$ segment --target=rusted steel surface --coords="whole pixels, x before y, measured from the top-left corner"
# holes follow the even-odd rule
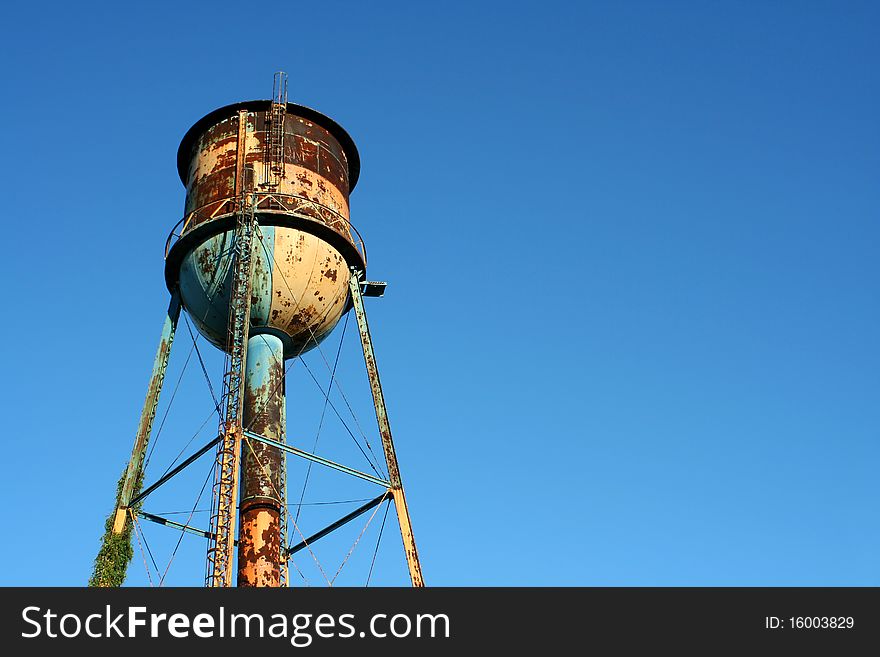
[[[264,162],[271,157],[269,122],[270,107],[268,103],[248,109],[242,108],[207,128],[199,135],[185,138],[180,156],[189,159],[183,181],[187,189],[185,213],[209,206],[223,199],[235,196],[244,187],[239,183],[244,165],[249,165],[257,173],[253,182],[256,190],[272,180],[265,180]],[[302,197],[347,219],[349,215],[348,199],[350,191],[349,155],[331,131],[289,109],[284,118],[281,176],[278,185],[272,189],[282,194]],[[196,216],[188,228],[194,228],[211,217],[209,212]],[[246,149],[238,150],[239,136],[244,133]],[[319,213],[313,209],[308,211],[320,219]]]
[[[181,307],[179,293],[175,290],[172,295],[164,322],[145,401],[138,427],[133,448],[115,515],[113,531],[118,534],[124,530],[127,514],[127,508],[131,502],[137,482],[142,478],[144,460],[166,371]]]
[[[366,249],[362,238],[356,228],[345,215],[300,195],[283,194],[272,190],[259,190],[252,193],[252,201],[263,225],[283,227],[303,231],[325,240],[339,251],[349,266],[362,272],[366,270]],[[229,197],[213,201],[187,214],[175,224],[168,236],[165,247],[166,269],[166,280],[171,290],[176,285],[179,262],[187,252],[205,240],[228,231],[239,197]],[[255,173],[251,164],[244,168],[248,189],[252,188]],[[173,261],[175,269],[168,270]]]
[[[281,517],[283,501],[281,497],[282,453],[278,448],[246,438],[242,447],[240,524],[238,560],[238,586],[279,586],[281,562]],[[282,340],[270,335],[256,335],[249,339],[245,383],[243,425],[249,431],[279,441],[284,441],[285,413],[284,365]]]
[[[358,325],[359,333],[381,438],[398,519],[412,585],[416,587],[424,587],[424,581],[400,474],[385,402],[378,371],[370,332],[364,307],[360,281],[356,273],[352,273],[349,284],[349,290]]]
[[[237,198],[245,188],[245,169],[247,150],[247,121],[248,115],[246,110],[240,110],[238,114],[236,145],[236,165],[234,181],[234,194]]]
[[[273,334],[284,342],[285,357],[293,357],[316,346],[335,326],[346,307],[349,267],[365,268],[361,242],[350,226],[348,196],[357,152],[349,137],[331,120],[301,106],[288,105],[284,118],[282,160],[271,185],[266,185],[264,161],[272,150],[269,121],[271,103],[256,101],[223,108],[203,119],[184,137],[179,155],[182,177],[187,188],[186,217],[180,229],[181,239],[170,250],[165,278],[180,286],[183,302],[203,335],[220,348],[225,348],[228,307],[231,285],[232,235],[226,222],[235,209],[235,193],[252,191],[260,229],[251,312],[251,334]],[[216,222],[223,231],[202,231]],[[288,221],[295,216],[296,228]]]
[[[193,150],[202,135],[235,115],[239,110],[244,109],[255,113],[268,112],[272,101],[264,100],[253,100],[238,103],[219,108],[204,116],[191,127],[181,141],[177,156],[177,166],[179,175],[185,186],[188,182]],[[299,104],[288,103],[286,109],[287,115],[299,117],[312,124],[322,127],[333,139],[324,142],[328,149],[333,150],[347,165],[349,184],[349,190],[353,190],[358,180],[360,169],[359,155],[353,141],[346,131],[331,118],[311,108]]]
[[[314,347],[332,331],[345,310],[349,276],[347,264],[340,253],[325,241],[307,232],[273,226],[259,227],[256,238],[251,303],[251,334],[267,333],[277,336],[283,341],[286,357],[293,357]],[[218,348],[225,349],[228,308],[232,283],[232,240],[229,233],[223,233],[207,240],[190,252],[181,262],[179,284],[184,302],[199,331]]]

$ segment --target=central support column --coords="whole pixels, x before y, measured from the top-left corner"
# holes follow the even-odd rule
[[[241,449],[241,492],[238,564],[238,587],[278,587],[280,583],[281,549],[281,516],[283,502],[280,497],[283,454],[280,450],[258,441],[243,439]],[[280,339],[271,335],[254,335],[248,341],[244,397],[243,425],[246,430],[280,441],[284,441],[285,421],[285,398],[283,345]]]

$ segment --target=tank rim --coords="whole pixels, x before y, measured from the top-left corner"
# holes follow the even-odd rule
[[[193,146],[198,137],[209,128],[230,115],[242,109],[259,111],[270,109],[271,100],[250,100],[231,104],[213,110],[194,123],[182,138],[177,153],[177,168],[181,182],[185,185]],[[326,129],[341,145],[348,161],[349,173],[349,192],[353,191],[359,178],[360,168],[360,160],[358,151],[353,140],[344,128],[331,118],[316,110],[303,105],[288,103],[286,108],[289,113],[306,119]]]
[[[354,245],[327,225],[309,217],[288,213],[258,213],[260,225],[290,228],[305,231],[326,242],[341,254],[349,269],[353,269],[362,277],[366,276],[366,261]],[[220,216],[210,221],[203,223],[182,235],[173,245],[166,255],[164,272],[167,289],[172,292],[178,285],[181,264],[190,251],[209,239],[224,232],[235,229],[236,215],[234,213]]]

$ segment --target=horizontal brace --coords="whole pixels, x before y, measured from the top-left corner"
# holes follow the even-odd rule
[[[245,431],[243,435],[250,438],[319,464],[323,465],[387,488],[391,487],[390,483],[379,478],[359,471],[312,454],[278,441],[260,435]]]
[[[205,530],[201,530],[188,525],[181,524],[156,515],[141,511],[139,511],[137,515],[142,518],[155,523],[182,530],[182,531],[207,538],[213,538],[215,534]],[[237,545],[237,540],[233,542]]]
[[[128,504],[129,508],[133,507],[156,489],[173,477],[207,452],[221,440],[222,436],[218,436],[175,468],[162,477],[153,484],[138,495]]]
[[[299,551],[308,547],[316,541],[342,526],[353,520],[384,501],[391,491],[389,489],[379,496],[368,502],[363,505],[342,518],[304,540],[295,546],[286,549],[286,554],[282,553],[282,559],[286,560]]]

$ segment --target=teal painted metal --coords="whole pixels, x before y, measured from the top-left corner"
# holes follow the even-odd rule
[[[159,399],[162,388],[181,307],[179,291],[174,290],[171,296],[154,362],[147,394],[140,418],[132,452],[117,505],[116,518],[114,525],[114,533],[121,533],[125,524],[126,510],[130,505],[136,485],[142,476],[146,449],[148,445]]]
[[[179,286],[188,312],[199,332],[220,349],[226,349],[229,307],[233,285],[234,241],[234,229],[209,238],[192,250],[181,262]],[[270,259],[275,247],[275,226],[259,227],[256,236],[259,240],[253,251],[253,268],[251,314],[251,334],[256,334],[260,328],[269,325],[272,296],[273,263]]]
[[[329,460],[294,447],[252,432],[245,431],[245,436],[249,438],[278,448],[289,453],[353,476],[387,488],[391,486],[389,482],[338,463]]]
[[[252,327],[269,326],[271,318],[271,309],[273,297],[273,278],[276,274],[274,264],[276,227],[272,226],[263,227],[257,224],[256,241],[254,252],[254,273],[252,283],[252,296],[251,317]],[[252,330],[252,335],[258,332]]]
[[[401,480],[394,450],[390,426],[388,418],[384,396],[379,378],[375,356],[364,307],[361,285],[358,272],[352,270],[350,284],[350,294],[358,325],[366,367],[371,388],[378,425],[388,468],[389,479],[392,488],[401,488]]]
[[[166,518],[145,512],[139,510],[138,515],[139,517],[154,523],[167,526],[171,528],[176,529],[195,535],[210,538],[214,536],[211,532],[173,521]],[[238,545],[238,541],[234,541],[235,545]]]
[[[249,336],[244,385],[243,428],[253,433],[283,443],[285,434],[285,393],[283,343],[277,336],[267,334]],[[280,492],[282,454],[274,447],[261,442],[256,445],[242,449],[242,483],[240,505],[242,512],[252,504],[269,504],[277,508],[282,502]]]
[[[259,224],[255,234],[250,334],[273,334],[284,340],[287,358],[307,352],[328,336],[344,314],[348,272],[346,262],[337,249],[315,236],[303,231],[271,225],[272,215],[255,210]],[[231,230],[214,235],[195,245],[180,261],[178,277],[182,300],[199,331],[206,339],[220,349],[227,349],[228,316],[233,286],[233,266],[235,255],[235,232]]]
[[[281,517],[285,502],[282,491],[283,453],[276,447],[262,442],[249,441],[241,448],[241,486],[239,514],[238,586],[279,586],[281,579],[281,556],[282,538]],[[244,386],[242,426],[283,444],[285,429],[284,347],[281,339],[273,335],[251,335],[248,341]]]
[[[376,416],[389,476],[391,490],[394,500],[406,558],[413,587],[421,587],[425,585],[404,491],[401,480],[384,397],[381,385],[370,332],[363,303],[361,273],[352,267],[349,285],[349,293],[356,316],[366,368],[371,388]]]

